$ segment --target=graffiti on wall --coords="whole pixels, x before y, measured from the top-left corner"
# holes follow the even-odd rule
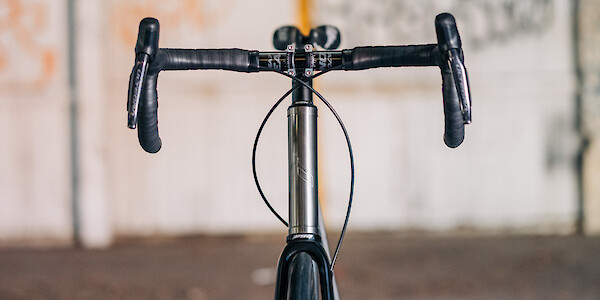
[[[119,42],[128,47],[135,44],[139,22],[143,17],[155,17],[161,22],[161,28],[180,28],[184,26],[194,29],[203,29],[217,25],[226,15],[231,9],[234,3],[230,0],[215,1],[201,0],[193,0],[171,1],[151,0],[153,1],[112,1],[110,11],[110,24],[114,24],[112,30],[117,34]]]
[[[22,87],[23,89],[36,91],[41,90],[49,85],[56,73],[57,57],[56,49],[44,41],[51,33],[49,29],[49,12],[47,3],[40,1],[0,0],[0,84],[15,88]]]
[[[349,44],[360,44],[363,37],[373,37],[374,32],[379,32],[388,39],[401,41],[406,40],[419,40],[425,38],[430,38],[433,32],[433,18],[437,12],[447,11],[453,13],[459,23],[459,28],[470,28],[461,32],[461,38],[475,50],[480,49],[492,44],[507,43],[519,36],[543,34],[554,22],[555,8],[554,0],[453,0],[449,1],[429,0],[405,0],[401,1],[381,0],[364,1],[356,2],[327,0],[319,2],[317,9],[317,19],[326,22],[333,19],[338,21],[345,30],[353,34],[347,34]]]
[[[466,26],[472,33],[467,36],[474,48],[478,48],[497,43],[507,43],[516,37],[527,35],[538,35],[542,34],[549,29],[554,22],[555,9],[553,0],[530,0],[476,1],[462,0],[457,3],[457,17],[464,21]]]

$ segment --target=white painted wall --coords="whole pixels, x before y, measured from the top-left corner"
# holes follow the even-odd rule
[[[340,27],[344,48],[373,44],[435,43],[434,16],[443,10],[455,13],[463,39],[474,104],[474,123],[468,126],[465,144],[451,151],[442,142],[443,121],[440,72],[434,68],[337,72],[326,75],[316,85],[344,117],[354,146],[356,163],[356,191],[351,230],[420,228],[437,231],[471,226],[479,229],[569,233],[573,228],[576,200],[573,121],[574,97],[569,6],[567,1],[551,1],[550,7],[519,7],[520,11],[535,12],[534,21],[544,27],[513,27],[499,11],[487,16],[479,5],[468,5],[469,1],[317,1],[316,19]],[[219,71],[191,72],[162,72],[159,77],[159,118],[163,148],[157,155],[146,154],[138,145],[136,132],[126,129],[125,104],[138,21],[145,16],[156,16],[161,22],[161,47],[270,49],[273,29],[296,21],[293,1],[177,1],[81,1],[79,39],[80,102],[86,104],[80,115],[80,131],[83,233],[86,245],[99,246],[109,243],[113,236],[268,231],[285,230],[263,205],[252,179],[250,159],[255,132],[268,109],[290,86],[289,80],[273,74],[242,74]],[[17,67],[0,70],[1,98],[2,105],[0,138],[8,142],[1,148],[0,240],[48,238],[68,239],[71,233],[69,203],[68,118],[66,84],[66,35],[63,6],[52,4],[51,19],[58,24],[48,33],[48,42],[56,48],[58,72],[51,86],[34,95],[12,83],[23,81]],[[320,109],[321,192],[328,221],[337,229],[343,220],[348,189],[348,163],[343,137],[324,107]],[[277,110],[265,129],[257,158],[264,191],[277,209],[286,215],[287,187],[285,107]],[[7,31],[0,31],[1,49],[17,52],[7,40]],[[32,121],[44,122],[45,126],[33,126]],[[275,14],[268,7],[276,6],[279,13]],[[26,153],[32,153],[33,160],[26,159]]]
[[[31,241],[61,242],[71,240],[69,138],[69,104],[66,62],[67,42],[65,1],[8,1],[0,9],[0,181],[0,241],[8,240],[12,242]]]
[[[473,124],[467,126],[465,144],[454,150],[446,148],[442,141],[443,121],[439,71],[431,69],[375,70],[325,78],[322,87],[346,119],[356,147],[357,171],[356,207],[353,223],[356,228],[403,228],[448,229],[457,228],[502,229],[550,232],[569,232],[573,230],[576,206],[576,182],[574,167],[576,148],[574,87],[570,5],[568,1],[514,1],[514,21],[504,9],[507,3],[496,1],[376,1],[356,3],[333,1],[319,1],[319,18],[339,27],[347,38],[341,47],[389,43],[404,44],[435,42],[434,17],[438,12],[447,11],[455,14],[462,37],[473,97]],[[330,121],[324,137],[327,156],[335,159],[325,161],[326,178],[331,184],[331,197],[334,207],[342,208],[347,187],[336,182],[333,178],[346,178],[344,151],[339,132]],[[339,223],[344,215],[342,209],[329,209]]]

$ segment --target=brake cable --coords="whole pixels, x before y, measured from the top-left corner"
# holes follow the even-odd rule
[[[272,69],[273,71],[293,79],[295,82],[292,86],[271,108],[263,120],[260,126],[255,139],[252,155],[252,167],[254,179],[258,190],[263,200],[272,213],[288,228],[288,223],[280,216],[270,204],[263,192],[260,185],[256,171],[256,165],[255,161],[256,157],[256,152],[259,139],[265,124],[273,112],[286,97],[302,85],[308,89],[318,97],[328,108],[337,120],[344,134],[347,143],[349,154],[351,173],[350,191],[347,210],[344,222],[332,261],[330,269],[332,272],[340,251],[348,224],[353,200],[354,188],[354,161],[352,148],[348,133],[342,120],[333,107],[327,100],[308,83],[296,77],[279,70]],[[334,69],[340,68],[343,66],[341,65],[323,71],[312,77],[315,78]]]

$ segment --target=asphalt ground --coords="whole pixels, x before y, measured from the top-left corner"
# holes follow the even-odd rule
[[[600,237],[562,236],[455,236],[389,233],[355,233],[349,232],[335,268],[341,299],[600,299]],[[208,236],[162,239],[119,240],[115,246],[104,250],[87,250],[67,248],[0,248],[0,299],[273,299],[276,263],[285,241],[285,236],[266,235],[262,236]]]

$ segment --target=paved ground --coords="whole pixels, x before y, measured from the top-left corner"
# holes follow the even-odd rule
[[[391,234],[351,234],[347,236],[336,270],[341,294],[344,299],[600,299],[600,238],[563,237],[440,237]],[[275,265],[282,246],[283,236],[264,236],[260,237],[203,237],[163,240],[123,241],[111,249],[95,251],[66,249],[0,249],[0,299],[272,299]]]

